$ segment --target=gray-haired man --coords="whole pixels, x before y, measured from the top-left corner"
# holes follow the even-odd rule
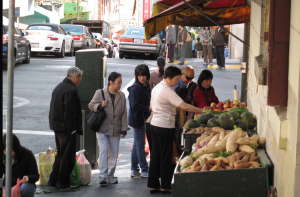
[[[82,136],[82,122],[81,105],[77,87],[81,81],[82,76],[82,72],[79,68],[75,67],[71,67],[67,73],[67,77],[60,83],[55,87],[52,93],[52,97],[50,105],[49,121],[50,125],[50,129],[55,132],[55,138],[57,149],[57,154],[53,165],[53,169],[48,183],[49,186],[53,186],[59,188],[70,188],[70,175],[74,167],[75,162],[76,146],[76,133]]]

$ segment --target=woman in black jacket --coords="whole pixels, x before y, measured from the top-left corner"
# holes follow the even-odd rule
[[[19,139],[18,139],[16,135],[12,134],[13,139],[12,156],[12,187],[16,185],[17,181],[18,178],[24,182],[20,185],[21,197],[33,197],[36,189],[35,182],[39,180],[39,176],[37,164],[34,156],[32,152],[28,149],[20,145]],[[3,162],[2,164],[3,172],[5,175],[6,155],[6,133],[3,137]],[[5,184],[5,178],[3,184],[4,186]]]

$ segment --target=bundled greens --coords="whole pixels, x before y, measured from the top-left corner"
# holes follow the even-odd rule
[[[221,156],[225,158],[232,154],[232,152],[231,151],[225,152],[220,151],[219,153],[214,153],[212,157],[215,158],[219,158],[217,157]]]

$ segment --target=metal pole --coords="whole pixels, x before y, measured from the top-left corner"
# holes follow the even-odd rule
[[[241,102],[246,102],[247,100],[247,81],[248,67],[248,53],[249,47],[247,45],[243,45],[243,62],[247,63],[246,64],[246,73],[242,73],[241,88]],[[248,43],[249,43],[250,27],[249,23],[245,23],[244,26],[244,41]]]
[[[193,6],[189,3],[184,0],[181,0],[184,2],[196,11],[201,14],[210,21],[212,22],[223,29],[224,30],[230,34],[238,40],[248,46],[249,46],[249,44],[245,42],[229,31],[218,23],[213,20],[207,15],[202,12],[198,9]]]
[[[79,20],[79,0],[77,0],[77,20]]]
[[[13,118],[13,93],[14,71],[14,63],[15,59],[14,48],[14,32],[15,4],[15,0],[10,0],[9,3],[9,15],[8,42],[8,46],[7,79],[7,121],[6,142],[6,162],[5,183],[6,189],[5,193],[7,197],[11,197],[12,175],[12,140]]]
[[[82,110],[82,123],[83,135],[80,136],[80,150],[83,150],[84,148],[84,140],[85,126],[85,110]]]

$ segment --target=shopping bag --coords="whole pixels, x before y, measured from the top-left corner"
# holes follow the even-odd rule
[[[149,146],[148,140],[146,135],[145,137],[145,148],[144,149],[146,154],[149,154],[150,151]],[[130,152],[132,152],[133,144],[135,143],[133,143],[130,149]]]
[[[78,152],[78,156],[76,158],[78,165],[80,179],[81,185],[88,185],[90,183],[91,179],[91,167],[89,162],[84,155],[85,150],[83,150]]]
[[[17,184],[11,188],[11,197],[21,197],[20,186],[22,184],[23,180],[20,180],[18,177],[17,182]],[[3,190],[3,197],[5,197],[5,190]]]
[[[49,182],[50,175],[52,171],[53,164],[55,160],[56,150],[52,149],[48,149],[46,152],[42,153],[39,154],[39,159],[38,164],[39,168],[38,168],[40,176],[40,178],[38,182],[38,184],[43,185],[48,185],[48,180]]]
[[[81,185],[79,172],[77,160],[75,160],[75,165],[70,176],[70,182],[71,186],[77,186],[79,187]]]

